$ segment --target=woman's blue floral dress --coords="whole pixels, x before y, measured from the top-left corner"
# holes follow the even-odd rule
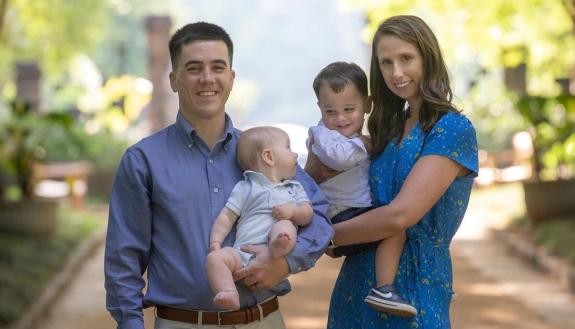
[[[407,230],[407,240],[401,259],[395,282],[397,290],[410,301],[418,310],[418,316],[411,318],[402,318],[375,311],[364,303],[364,299],[371,288],[375,287],[374,256],[375,248],[346,259],[339,274],[332,296],[328,322],[328,329],[419,328],[450,328],[449,309],[452,293],[452,271],[449,245],[461,222],[466,210],[474,178],[478,171],[477,145],[475,131],[470,121],[463,115],[456,113],[446,113],[427,134],[418,123],[400,143],[392,142],[372,161],[370,169],[370,187],[373,195],[375,207],[386,205],[397,195],[413,165],[420,157],[428,155],[440,155],[451,159],[470,170],[471,174],[456,179],[428,213],[414,226]]]

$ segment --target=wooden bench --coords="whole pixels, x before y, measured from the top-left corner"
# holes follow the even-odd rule
[[[84,207],[85,197],[88,187],[88,177],[92,171],[92,165],[87,161],[66,161],[62,162],[58,162],[38,163],[33,166],[33,181],[35,185],[46,180],[53,180],[65,182],[67,187],[67,195],[69,198],[71,206],[75,208],[80,208]]]

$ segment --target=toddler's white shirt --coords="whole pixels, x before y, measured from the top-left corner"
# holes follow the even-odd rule
[[[321,122],[316,126],[310,127],[309,132],[310,137],[315,142],[311,146],[311,150],[323,164],[335,170],[342,172],[319,185],[330,204],[328,215],[331,219],[335,214],[352,207],[370,207],[372,202],[368,183],[369,159],[369,155],[362,141],[357,135],[349,138],[334,130],[330,130]],[[308,150],[310,148],[308,139]]]

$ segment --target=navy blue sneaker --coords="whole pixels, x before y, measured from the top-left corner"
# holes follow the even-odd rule
[[[385,285],[371,289],[364,301],[371,307],[381,312],[403,317],[412,317],[417,315],[417,310],[402,297],[396,293],[394,285]]]

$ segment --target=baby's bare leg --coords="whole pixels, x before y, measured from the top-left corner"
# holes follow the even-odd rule
[[[278,220],[272,227],[269,234],[269,248],[271,257],[275,259],[281,257],[285,255],[291,251],[295,245],[297,232],[295,226],[291,221],[287,220]]]
[[[377,248],[375,261],[376,269],[375,268],[377,283],[378,287],[385,284],[393,284],[398,267],[401,255],[402,254],[406,239],[405,232],[401,232],[382,240],[379,244]]]
[[[241,267],[242,261],[240,256],[236,250],[230,247],[226,247],[212,252],[207,256],[206,263],[206,272],[208,276],[209,283],[212,289],[216,294],[213,300],[214,305],[225,310],[235,310],[240,308],[239,295],[235,285],[232,272]]]

